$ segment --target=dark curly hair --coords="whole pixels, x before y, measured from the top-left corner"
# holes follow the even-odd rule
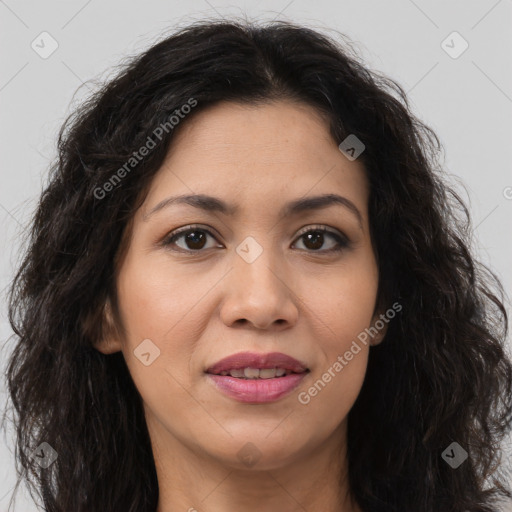
[[[330,131],[337,144],[353,133],[366,145],[361,157],[370,185],[369,211],[372,243],[379,262],[378,306],[385,308],[398,299],[404,310],[390,325],[383,344],[371,348],[364,385],[348,416],[348,458],[350,491],[362,510],[369,512],[494,512],[500,499],[512,497],[502,463],[502,443],[512,424],[512,362],[506,352],[507,320],[504,289],[496,276],[472,256],[469,210],[442,174],[437,160],[442,146],[434,132],[413,115],[403,89],[393,80],[364,66],[348,39],[342,43],[309,28],[282,21],[260,24],[235,21],[199,21],[179,30],[129,61],[67,118],[58,136],[58,159],[53,163],[28,235],[26,252],[9,291],[9,319],[17,339],[7,369],[8,388],[15,411],[17,472],[43,500],[46,512],[155,512],[158,500],[158,481],[141,399],[120,351],[106,356],[92,347],[105,330],[104,305],[110,299],[116,312],[116,263],[125,245],[123,236],[166,155],[174,135],[195,113],[222,100],[253,104],[289,98],[312,106],[329,120]],[[161,133],[154,130],[193,97],[197,103],[192,113],[175,128]],[[58,460],[45,470],[37,465],[29,454],[44,441],[58,452]],[[133,151],[151,141],[155,148],[113,185],[113,176],[133,155]],[[453,441],[469,452],[469,458],[454,470],[440,456]]]

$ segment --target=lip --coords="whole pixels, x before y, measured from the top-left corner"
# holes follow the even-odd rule
[[[223,359],[219,361],[205,371],[206,375],[214,384],[216,388],[232,399],[243,403],[262,404],[276,401],[287,395],[296,388],[309,372],[305,364],[292,357],[285,354],[276,352],[264,354],[248,352],[242,352]],[[281,368],[295,372],[284,376],[267,379],[246,379],[233,377],[229,375],[220,375],[220,372],[248,367],[261,369],[270,368]]]
[[[296,373],[301,373],[307,371],[307,366],[296,359],[283,353],[275,352],[265,354],[250,352],[241,352],[227,357],[219,361],[207,369],[205,373],[214,374],[218,374],[223,371],[228,371],[232,369],[240,369],[248,367],[261,369],[276,368],[281,368],[292,371]]]

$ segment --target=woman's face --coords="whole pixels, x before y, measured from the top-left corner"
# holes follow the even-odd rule
[[[131,240],[119,267],[117,283],[119,309],[126,336],[106,338],[98,347],[104,354],[122,350],[132,377],[142,397],[152,442],[170,456],[192,454],[233,467],[271,469],[297,462],[322,448],[331,449],[345,435],[346,417],[358,395],[364,379],[370,343],[362,343],[363,334],[379,315],[374,312],[379,274],[370,240],[368,210],[368,185],[362,163],[346,158],[328,132],[328,126],[311,107],[286,101],[255,106],[226,103],[216,105],[183,122],[166,159],[152,183],[147,198],[134,217]],[[328,195],[342,198],[328,203],[312,199]],[[178,196],[210,196],[206,199],[172,200]],[[287,209],[289,205],[310,201],[308,208]],[[372,345],[381,341],[383,330],[371,340]],[[190,231],[173,236],[182,227]]]

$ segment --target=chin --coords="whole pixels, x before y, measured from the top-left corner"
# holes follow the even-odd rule
[[[290,442],[289,438],[285,441],[281,439],[270,440],[266,438],[269,432],[267,430],[264,434],[251,436],[246,434],[240,437],[236,436],[230,440],[229,444],[223,446],[222,453],[212,453],[212,456],[224,465],[237,470],[264,471],[277,470],[295,462],[301,455],[303,446],[299,446]]]

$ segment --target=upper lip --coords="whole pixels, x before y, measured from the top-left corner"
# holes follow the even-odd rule
[[[241,352],[229,356],[217,362],[206,370],[206,373],[215,374],[219,374],[223,371],[227,371],[235,369],[252,368],[263,369],[280,368],[298,373],[306,372],[308,369],[305,364],[300,362],[296,359],[283,353],[275,352],[265,354],[249,352]]]

